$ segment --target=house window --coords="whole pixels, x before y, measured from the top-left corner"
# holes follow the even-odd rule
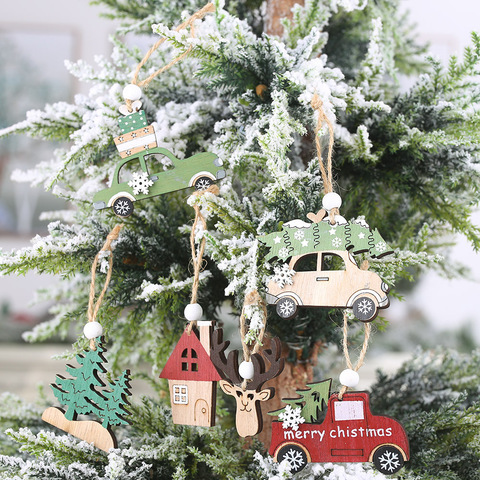
[[[187,385],[174,385],[173,388],[173,403],[176,404],[180,404],[184,405],[188,404],[188,389]]]
[[[198,372],[198,365],[197,360],[198,358],[197,353],[194,349],[190,348],[185,348],[182,353],[181,358],[182,356],[182,371],[187,371]]]

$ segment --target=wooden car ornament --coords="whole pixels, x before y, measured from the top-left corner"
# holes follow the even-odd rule
[[[251,356],[253,367],[253,378],[245,382],[239,373],[238,354],[237,350],[230,351],[227,358],[224,353],[229,345],[230,341],[223,341],[223,329],[216,329],[213,334],[211,358],[222,378],[219,384],[225,394],[235,397],[236,403],[236,426],[238,434],[242,437],[253,436],[259,433],[263,427],[262,415],[260,403],[274,397],[275,389],[271,387],[262,389],[263,384],[276,377],[284,370],[284,360],[281,356],[281,341],[277,338],[272,339],[272,348],[263,350],[263,355],[271,365],[267,368],[264,359],[261,354],[257,353]]]
[[[268,304],[275,305],[277,313],[281,318],[290,319],[296,315],[299,307],[351,308],[356,318],[367,323],[376,317],[379,309],[388,307],[389,301],[387,294],[390,288],[375,272],[360,270],[353,255],[366,251],[373,257],[379,258],[393,252],[376,230],[371,230],[363,220],[331,225],[325,215],[325,211],[321,211],[317,214],[309,214],[308,218],[315,223],[308,223],[301,220],[295,220],[285,223],[282,227],[282,231],[260,236],[259,240],[269,248],[266,260],[276,259],[287,262],[275,267],[275,272],[268,284],[266,299]]]
[[[285,417],[287,421],[273,421],[272,426],[272,438],[269,452],[277,462],[288,460],[293,474],[301,471],[308,463],[347,462],[372,462],[377,470],[386,475],[396,474],[409,458],[409,442],[405,431],[401,424],[390,417],[374,415],[370,412],[369,395],[365,392],[344,393],[340,401],[338,394],[333,394],[329,397],[326,415],[322,422],[312,422],[312,417],[299,419],[299,411],[304,411],[304,405],[302,409],[302,399],[288,399],[290,410]],[[290,408],[297,400],[298,410]],[[310,396],[305,405],[312,400],[315,396]]]
[[[106,371],[102,364],[106,361],[102,354],[106,350],[102,345],[103,339],[98,338],[95,342],[97,348],[86,350],[83,355],[76,355],[79,368],[68,364],[66,370],[74,378],[66,378],[57,374],[56,383],[51,385],[54,394],[61,404],[66,406],[66,410],[56,407],[50,407],[45,410],[42,416],[43,420],[56,427],[107,452],[117,446],[116,438],[111,430],[111,426],[131,423],[125,418],[130,414],[124,407],[128,406],[130,372],[126,369],[120,378],[107,386],[97,375]],[[102,419],[102,422],[85,420],[77,420],[77,415],[86,415],[93,414]]]
[[[117,164],[114,172],[111,186],[96,193],[93,199],[93,205],[95,209],[99,210],[111,207],[116,215],[122,217],[128,217],[133,213],[134,202],[183,189],[193,187],[198,190],[206,189],[215,182],[225,177],[225,171],[222,167],[223,163],[215,154],[207,152],[199,153],[184,159],[179,159],[165,148],[158,146],[154,125],[148,125],[146,119],[144,111],[137,111],[119,119],[120,128],[122,133],[114,141],[122,159]]]

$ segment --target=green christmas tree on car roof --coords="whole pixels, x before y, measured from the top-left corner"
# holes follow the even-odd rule
[[[108,386],[99,378],[99,373],[107,372],[103,365],[106,360],[102,354],[106,351],[102,344],[102,340],[99,336],[95,341],[95,348],[86,350],[83,354],[79,354],[75,357],[80,366],[66,365],[66,371],[74,378],[66,378],[60,375],[56,375],[56,383],[51,385],[54,394],[60,403],[66,407],[65,411],[55,407],[50,407],[44,412],[42,419],[55,426],[89,442],[94,442],[96,446],[107,451],[116,445],[116,440],[109,428],[114,425],[129,424],[129,422],[125,417],[130,414],[125,408],[128,404],[130,374],[128,370],[124,371],[118,379],[108,384],[109,389],[102,388]],[[92,414],[102,419],[102,423],[87,421],[77,421],[77,416]],[[90,423],[87,429],[86,422]]]
[[[332,379],[328,379],[318,382],[306,383],[306,389],[297,389],[296,392],[299,397],[295,398],[282,398],[282,401],[286,406],[280,409],[267,413],[272,416],[278,416],[280,420],[286,421],[289,426],[292,421],[298,420],[302,423],[301,418],[307,423],[321,423],[321,413],[326,409],[329,399]],[[299,408],[300,411],[292,412]],[[290,409],[286,409],[289,405]]]
[[[270,249],[264,260],[269,261],[276,258],[285,262],[290,257],[314,252],[330,250],[348,250],[355,254],[367,251],[373,258],[380,258],[394,252],[376,229],[372,230],[362,218],[350,222],[331,224],[326,216],[322,221],[310,223],[297,219],[284,223],[280,232],[275,232],[257,237]]]

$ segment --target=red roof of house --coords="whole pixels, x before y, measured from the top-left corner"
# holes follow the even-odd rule
[[[186,329],[180,339],[166,363],[159,377],[172,380],[201,381],[219,381],[221,378],[211,360],[197,336],[193,331],[189,334]],[[196,353],[196,358],[192,358],[192,350]],[[196,372],[191,366],[196,363]]]

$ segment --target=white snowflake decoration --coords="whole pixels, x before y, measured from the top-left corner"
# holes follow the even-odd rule
[[[288,404],[285,408],[284,412],[279,414],[279,419],[283,421],[282,425],[284,429],[291,428],[295,431],[298,430],[300,424],[305,422],[305,419],[301,415],[301,409],[302,408],[298,407],[294,409]]]
[[[376,247],[377,250],[382,253],[383,252],[386,250],[386,244],[383,242],[378,242],[375,247]]]
[[[275,274],[272,276],[272,280],[282,289],[285,285],[292,285],[293,281],[292,279],[296,272],[289,268],[288,264],[283,264],[280,266],[275,266],[274,269]]]
[[[132,179],[127,184],[132,188],[135,195],[142,193],[146,195],[149,193],[149,187],[153,186],[153,181],[149,179],[148,173],[144,172],[138,173],[135,172]]]
[[[284,259],[288,257],[288,249],[285,247],[283,247],[279,250],[278,254],[279,258],[283,258]]]
[[[395,472],[400,466],[400,461],[398,453],[393,451],[387,450],[382,455],[379,459],[382,469],[387,470],[390,472]]]
[[[332,244],[335,248],[339,248],[341,246],[342,242],[342,240],[340,238],[336,237],[332,240]]]
[[[303,230],[297,230],[294,235],[295,239],[298,240],[302,240],[304,238],[305,234]]]

